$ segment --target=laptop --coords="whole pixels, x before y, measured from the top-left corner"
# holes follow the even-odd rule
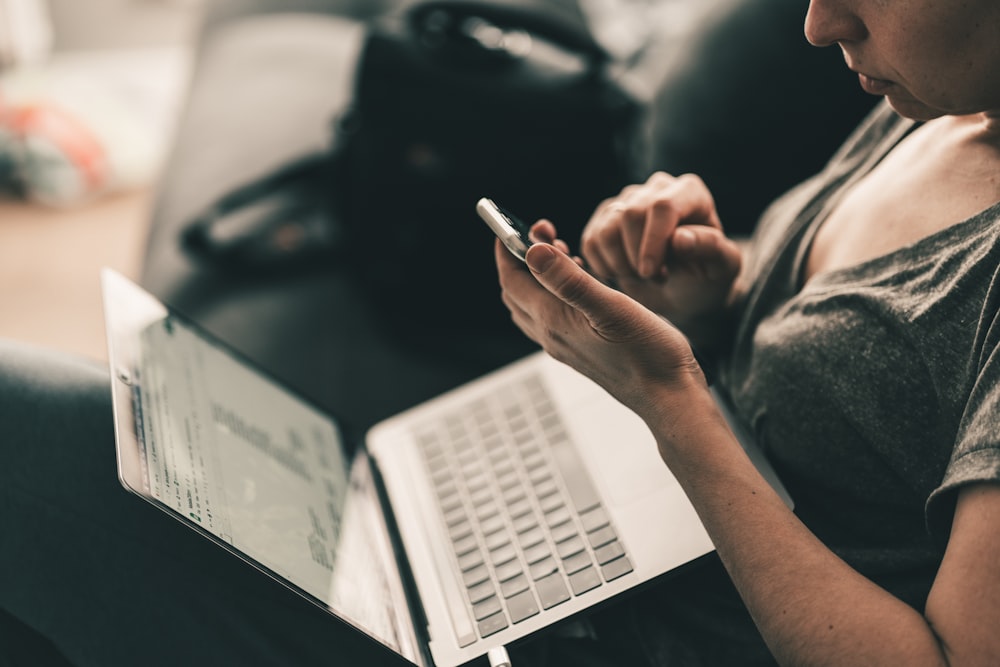
[[[489,656],[491,664],[504,664],[505,647],[701,558],[714,548],[676,479],[659,459],[655,442],[644,423],[591,381],[539,351],[375,425],[356,443],[337,419],[304,400],[121,275],[106,269],[101,275],[112,377],[119,478],[125,487],[413,664],[452,667]],[[763,456],[730,419],[748,454],[790,505],[790,500]],[[716,394],[729,418],[724,396]]]

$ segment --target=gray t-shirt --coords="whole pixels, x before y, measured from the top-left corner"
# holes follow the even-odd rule
[[[822,541],[858,571],[921,611],[945,550],[957,488],[978,481],[1000,482],[1000,203],[967,220],[889,254],[858,265],[814,277],[802,288],[803,266],[812,238],[828,211],[851,184],[871,170],[916,125],[898,116],[884,102],[869,116],[822,172],[775,202],[760,220],[747,269],[753,285],[738,321],[732,345],[719,366],[719,376],[796,501],[796,513]],[[719,560],[714,555],[600,617],[600,634],[615,641],[613,664],[774,666],[773,660]]]
[[[958,487],[978,481],[1000,481],[1000,204],[908,246],[861,264],[814,276],[801,288],[803,265],[814,233],[842,192],[883,158],[914,126],[884,104],[878,107],[821,173],[774,204],[761,220],[748,270],[753,285],[739,321],[732,350],[721,369],[722,379],[794,498],[798,517],[825,543],[853,567],[916,608],[921,610],[943,555]]]

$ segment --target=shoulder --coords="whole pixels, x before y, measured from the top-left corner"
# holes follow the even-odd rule
[[[969,389],[956,436],[953,453],[941,484],[931,495],[927,504],[927,521],[932,533],[940,539],[945,539],[951,526],[956,500],[961,489],[980,482],[1000,482],[1000,260],[994,266],[989,288],[982,303],[978,321],[966,323],[975,327],[975,339],[969,355],[967,380]],[[997,254],[1000,254],[1000,242],[997,242]],[[996,216],[1000,226],[1000,210]]]

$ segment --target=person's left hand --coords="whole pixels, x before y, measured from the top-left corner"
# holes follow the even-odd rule
[[[704,376],[685,337],[672,325],[628,296],[605,285],[589,274],[565,252],[565,244],[556,241],[551,223],[543,222],[532,227],[534,243],[527,252],[527,266],[512,256],[498,240],[495,245],[495,254],[504,302],[518,327],[552,356],[585,374],[642,417],[652,417],[663,408],[663,389],[679,397],[693,386],[706,387]]]

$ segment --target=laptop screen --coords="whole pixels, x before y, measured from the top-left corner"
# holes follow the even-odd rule
[[[368,468],[347,458],[340,430],[332,419],[266,376],[119,277],[105,282],[112,360],[116,373],[115,392],[128,392],[128,401],[115,400],[117,413],[126,405],[132,419],[116,418],[116,427],[131,423],[135,438],[119,437],[119,450],[134,442],[135,451],[125,454],[137,463],[132,474],[122,468],[122,479],[131,489],[203,531],[233,551],[401,654],[414,654],[408,616],[399,609],[400,584],[391,577],[397,570],[387,541],[377,531],[382,518]],[[138,301],[148,307],[146,317],[136,317]]]

